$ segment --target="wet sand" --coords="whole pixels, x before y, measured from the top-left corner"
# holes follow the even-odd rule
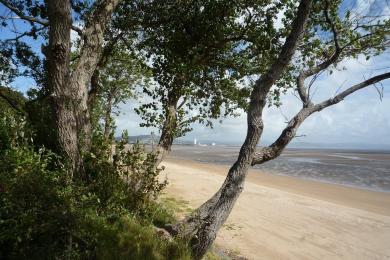
[[[226,224],[217,237],[216,243],[221,246],[230,250],[238,252],[243,256],[252,259],[390,259],[390,193],[384,193],[301,179],[267,174],[258,170],[252,170],[249,174],[243,192]],[[169,159],[162,164],[167,167],[163,174],[167,174],[170,183],[166,191],[168,196],[189,201],[191,207],[197,207],[211,196],[221,186],[229,166],[199,163],[187,160]]]
[[[376,191],[385,191],[390,193],[390,151],[384,151],[346,150],[316,149],[287,149],[279,157],[275,159],[260,165],[256,165],[254,168],[276,175],[290,176],[302,179],[318,181],[322,182],[366,189]],[[233,164],[237,158],[239,147],[227,146],[204,146],[175,145],[172,150],[169,158],[190,160],[199,162],[226,165],[228,166]]]

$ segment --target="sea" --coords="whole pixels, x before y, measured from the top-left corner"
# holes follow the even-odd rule
[[[260,170],[265,174],[281,175],[330,183],[382,192],[390,192],[390,151],[372,150],[355,150],[333,149],[286,149],[277,159],[253,167]],[[232,165],[237,158],[240,147],[236,146],[210,146],[174,145],[170,157],[176,159],[185,159],[205,163],[209,163],[227,165]]]

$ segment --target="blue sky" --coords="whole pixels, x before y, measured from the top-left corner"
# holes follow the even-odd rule
[[[15,32],[23,32],[28,31],[30,27],[29,23],[23,20],[19,19],[14,19],[12,22],[8,19],[8,26],[4,27],[0,26],[0,40],[9,39],[14,38],[19,35]],[[18,90],[24,93],[30,88],[36,85],[34,80],[30,78],[22,77],[18,77],[11,85]],[[41,47],[43,40],[39,37],[37,41],[29,37],[23,37],[22,40],[27,43],[36,54],[41,55]],[[7,8],[0,4],[0,16],[5,16],[16,17],[16,15],[10,12]]]
[[[363,146],[367,144],[378,145],[390,145],[390,80],[382,81],[384,88],[384,96],[381,102],[375,88],[371,86],[348,97],[341,103],[314,115],[307,119],[300,128],[299,133],[306,136],[297,139],[298,142],[323,143],[359,143]],[[370,76],[377,67],[390,67],[390,55],[386,54],[367,61],[362,56],[358,59],[345,61],[343,65],[347,70],[336,71],[331,75],[324,76],[317,81],[318,90],[313,100],[319,101],[332,96],[340,86],[345,88]],[[210,140],[220,143],[228,142],[239,144],[245,138],[246,130],[246,118],[243,112],[239,118],[226,118],[221,125],[217,121],[213,130],[200,125],[194,125],[194,131],[187,135],[187,139]],[[262,143],[272,142],[280,133],[285,125],[285,116],[290,118],[300,109],[300,101],[290,93],[282,97],[283,106],[279,109],[274,107],[266,109],[264,114],[265,128]],[[123,130],[128,129],[130,135],[148,134],[156,129],[139,128],[140,119],[132,109],[140,104],[134,100],[130,100],[125,104],[120,105],[121,114],[116,118],[118,136]],[[19,78],[12,85],[18,89],[24,92],[35,83],[32,79]],[[365,9],[370,4],[374,4],[379,1],[356,0],[356,7]],[[15,35],[3,27],[0,31],[0,39],[6,39]],[[41,42],[28,40],[36,51],[40,50]],[[17,20],[15,24],[19,29],[27,28],[24,22]],[[5,9],[0,3],[0,15],[4,15]]]

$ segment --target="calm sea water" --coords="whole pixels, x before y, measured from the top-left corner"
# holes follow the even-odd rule
[[[288,149],[278,158],[260,165],[255,166],[255,168],[262,169],[267,173],[279,175],[284,175],[350,186],[379,191],[390,192],[390,151],[349,150],[324,150],[302,149]],[[188,159],[201,162],[231,165],[237,158],[239,147],[223,146],[197,146],[175,145],[172,150],[171,158]]]

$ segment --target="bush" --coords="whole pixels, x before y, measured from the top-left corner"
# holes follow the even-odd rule
[[[0,239],[1,257],[9,258],[38,258],[42,256],[53,257],[61,254],[63,245],[67,243],[68,238],[74,225],[74,218],[72,214],[72,191],[66,183],[64,169],[57,165],[55,156],[42,150],[37,153],[27,148],[9,149],[1,158],[0,175],[1,194],[0,205]]]
[[[86,165],[86,170],[90,182],[88,186],[89,192],[97,195],[99,199],[100,210],[112,215],[115,214],[121,214],[125,211],[129,211],[135,216],[145,222],[152,223],[158,222],[162,226],[163,219],[171,221],[172,219],[167,216],[161,216],[167,214],[156,202],[157,197],[167,184],[167,181],[160,182],[158,176],[162,169],[156,168],[154,164],[155,160],[154,154],[146,152],[139,143],[128,145],[126,133],[115,147],[115,155],[111,157],[100,150],[106,149],[107,145],[100,142],[98,147],[94,147],[95,152],[99,150],[102,156],[96,156],[92,154],[88,157]],[[155,222],[155,218],[160,219]]]
[[[31,140],[31,131],[27,129],[26,124],[26,120],[22,117],[17,115],[13,115],[10,111],[0,111],[0,155],[4,154],[5,151],[12,148],[12,147],[19,146],[27,145]]]
[[[125,217],[123,217],[113,225],[110,225],[110,229],[107,229],[101,238],[97,252],[96,258],[101,259],[190,259],[188,249],[184,243],[176,242],[171,242],[165,241],[157,237],[155,231],[148,226],[141,225],[133,220]]]
[[[43,148],[37,151],[25,144],[23,147],[15,146],[5,150],[0,156],[0,236],[0,259],[53,259],[57,258],[84,259],[190,259],[186,245],[180,242],[163,240],[157,236],[153,228],[153,224],[165,225],[166,221],[170,221],[174,218],[152,198],[158,194],[162,187],[156,184],[156,169],[145,166],[139,166],[155,178],[150,178],[152,184],[146,185],[141,189],[133,190],[131,184],[124,181],[116,166],[108,161],[90,158],[87,168],[90,180],[81,182],[74,182],[66,178],[66,167],[61,164],[61,158]],[[132,150],[124,157],[128,159],[142,150]],[[149,159],[134,159],[132,166]],[[128,171],[129,179],[133,172]]]

